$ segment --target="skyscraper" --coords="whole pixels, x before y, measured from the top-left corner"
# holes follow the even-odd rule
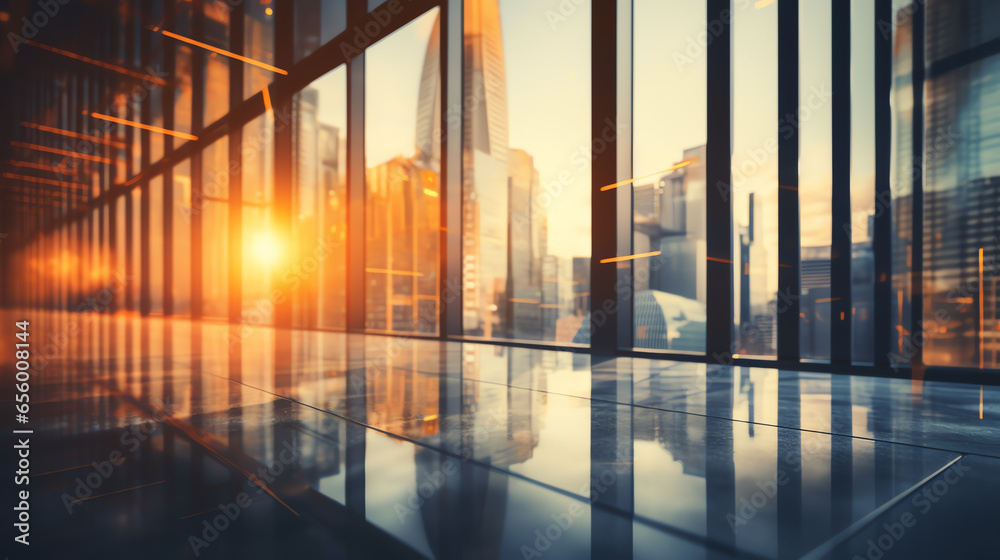
[[[506,71],[498,0],[478,0],[465,2],[465,64],[463,96],[463,227],[463,332],[471,335],[541,339],[541,261],[547,250],[547,230],[545,212],[538,204],[539,176],[530,153],[509,147]],[[417,131],[417,165],[437,169],[440,161],[441,111],[439,34],[436,27],[429,44],[421,75]],[[443,134],[458,134],[458,130],[449,130]]]

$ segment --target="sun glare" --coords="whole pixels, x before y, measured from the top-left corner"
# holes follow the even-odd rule
[[[251,249],[254,256],[258,263],[265,266],[274,266],[281,260],[281,249],[279,241],[273,234],[267,233],[259,233],[252,238],[251,243]]]

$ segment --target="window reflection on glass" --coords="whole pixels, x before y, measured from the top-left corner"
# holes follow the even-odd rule
[[[191,168],[190,159],[174,166],[172,177],[173,181],[172,237],[173,247],[172,270],[172,299],[173,313],[177,315],[186,315],[190,313],[190,304],[191,262],[190,251],[191,247],[190,228],[192,212],[191,179]]]
[[[998,321],[998,259],[1000,255],[1000,55],[993,56],[955,69],[929,80],[926,89],[923,169],[925,184],[924,206],[923,339],[925,364],[995,368],[1000,366],[1000,325]],[[952,39],[944,36],[951,28],[948,20],[931,20],[928,15],[926,34],[928,45]],[[969,29],[979,27],[972,21],[967,21]]]
[[[147,279],[143,277],[141,268],[142,256],[141,211],[142,193],[140,188],[136,187],[131,192],[131,201],[132,207],[131,224],[132,228],[131,235],[132,239],[131,250],[130,276],[132,280],[130,289],[132,298],[132,311],[139,311],[140,307],[141,286]]]
[[[162,128],[164,126],[163,101],[164,91],[162,87],[150,84],[148,97],[150,120],[136,119],[141,122]],[[160,73],[164,70],[164,38],[162,34],[144,30],[149,36],[149,52],[148,56],[149,67]],[[154,163],[162,159],[164,152],[164,135],[150,131],[150,163]],[[163,0],[149,2],[150,17],[147,24],[159,27],[163,27]]]
[[[912,6],[908,0],[893,0],[892,10],[895,21],[891,31],[893,44],[892,87],[890,98],[892,117],[892,153],[890,165],[890,185],[892,197],[892,292],[891,307],[890,362],[909,363],[913,350],[908,345],[907,338],[910,334],[910,279],[912,228],[912,179],[915,168],[912,151],[913,107],[912,72]]]
[[[59,235],[58,261],[59,283],[59,301],[62,307],[65,308],[72,304],[68,296],[69,278],[70,271],[76,269],[72,265],[70,254],[69,237],[70,239],[69,227],[64,226],[60,228]],[[121,269],[117,262],[121,259],[118,246],[116,246],[115,260],[113,264],[115,272]],[[116,306],[121,304],[116,302]],[[123,237],[119,234],[118,238]]]
[[[441,105],[439,59],[439,12],[436,7],[368,49],[366,63],[366,200],[366,243],[365,266],[366,328],[382,331],[436,333],[439,296],[438,276],[440,221],[440,154],[438,141]]]
[[[142,24],[143,22],[141,16],[143,9],[142,0],[132,0],[129,16],[131,20],[129,24],[132,28],[131,32],[132,42],[132,51],[130,54],[132,65],[136,67],[141,67],[142,61],[141,43],[138,38],[143,33]]]
[[[777,299],[778,241],[777,221],[778,195],[778,137],[787,132],[778,128],[795,126],[795,116],[784,117],[780,124],[777,109],[777,4],[771,4],[757,10],[752,3],[740,3],[733,14],[733,144],[732,183],[734,227],[733,250],[734,272],[733,315],[737,329],[733,353],[773,357],[776,352],[776,314],[780,304]]]
[[[926,57],[928,64],[978,46],[1000,37],[1000,13],[1000,3],[993,0],[926,0]],[[924,0],[917,3],[923,5]]]
[[[245,316],[252,312],[256,324],[270,324],[273,320],[274,303],[270,297],[271,275],[288,264],[288,240],[279,235],[273,223],[274,175],[274,127],[270,114],[266,113],[244,125],[241,150],[242,160],[241,174],[242,186],[242,311]]]
[[[213,52],[204,51],[202,55],[204,78],[204,104],[203,127],[219,119],[229,111],[229,58]],[[229,38],[230,13],[231,9],[224,0],[204,0],[204,43],[230,51]]]
[[[662,252],[659,256],[634,261],[634,345],[640,348],[705,351],[706,260],[705,199],[706,87],[707,64],[705,55],[681,60],[670,55],[686,50],[688,37],[704,30],[706,9],[705,0],[670,5],[656,0],[642,0],[634,2],[633,93],[633,176],[642,178],[629,187],[633,189],[633,253]]]
[[[101,255],[100,259],[101,285],[102,289],[108,287],[113,278],[111,272],[111,255],[110,232],[110,208],[105,204],[101,209]]]
[[[178,46],[175,61],[178,76],[174,82],[174,130],[185,133],[191,133],[192,127],[192,83],[191,79],[192,69],[192,53],[191,48],[184,46]],[[182,144],[185,140],[179,139],[174,139],[174,146]]]
[[[346,26],[346,0],[299,0],[294,5],[295,28],[294,35],[294,58],[296,62],[310,54],[344,30]]]
[[[832,104],[830,95],[832,84],[832,60],[831,0],[812,0],[799,4],[799,118],[800,140],[799,170],[800,246],[800,354],[802,358],[825,359],[830,358],[831,296],[830,280],[832,211]]]
[[[253,60],[271,65],[275,63],[274,13],[277,8],[276,3],[269,0],[265,2],[255,1],[243,2],[244,10],[244,34],[243,55]],[[251,64],[244,64],[243,68],[244,76],[243,97],[247,98],[257,93],[273,81],[275,74],[270,71]]]
[[[162,128],[164,125],[162,99],[163,90],[159,87],[153,87],[150,91],[148,102],[150,105],[150,124],[154,126]],[[162,159],[164,152],[164,136],[162,133],[149,131],[144,133],[149,134],[150,140],[150,157],[149,162],[152,164]]]
[[[315,81],[294,96],[293,101],[293,233],[294,261],[282,281],[293,287],[293,319],[295,326],[345,327],[346,268],[346,69],[342,66]]]
[[[151,313],[163,313],[163,288],[164,258],[163,245],[164,241],[163,220],[163,176],[157,176],[149,182],[149,256],[149,278],[145,279],[150,287]]]
[[[113,172],[116,185],[123,183],[126,179],[126,170],[128,155],[128,149],[129,145],[126,143],[125,126],[120,124],[108,123],[110,132],[110,138],[116,142],[120,143],[116,149],[112,149],[110,153],[114,160],[114,165]],[[115,95],[113,109],[113,114],[117,116],[123,116],[125,113],[125,96],[122,92]]]
[[[466,335],[490,337],[589,343],[589,329],[582,328],[589,308],[590,232],[590,9],[585,7],[555,29],[550,27],[542,4],[517,0],[465,0],[465,102],[463,170],[463,330]]]
[[[173,129],[185,133],[191,133],[192,121],[192,47],[179,41],[173,41],[166,43],[174,48],[175,63],[175,70],[172,82],[174,106],[173,121]],[[187,37],[191,37],[191,14],[192,4],[188,2],[178,2],[175,8],[176,12],[174,27],[177,34]],[[179,146],[184,140],[174,139],[174,146]]]
[[[875,38],[870,25],[874,17],[874,4],[868,0],[852,0],[851,5],[851,215],[852,257],[851,264],[852,286],[852,361],[869,363],[874,361],[873,327],[874,273],[874,258],[872,242],[872,231],[875,213],[881,215],[885,208],[876,208],[875,197],[875,77],[874,72]]]
[[[95,209],[90,212],[90,219],[88,224],[90,236],[88,239],[88,262],[87,275],[88,292],[93,292],[101,289],[100,258],[100,238],[99,219],[100,213],[99,209]],[[44,243],[44,238],[40,238],[40,244]]]
[[[141,161],[142,150],[141,139],[141,132],[139,129],[130,127],[128,130],[131,135],[131,157],[129,173],[130,177],[137,175],[142,169]],[[124,119],[136,122],[142,122],[141,108],[142,99],[138,96],[128,96],[128,111]]]
[[[202,271],[203,315],[208,318],[228,318],[228,281],[229,277],[228,264],[229,230],[228,221],[229,211],[228,192],[229,182],[228,137],[224,136],[206,148],[202,154],[202,177],[200,210],[202,226]]]
[[[128,195],[117,197],[115,201],[115,232],[116,230],[113,269],[114,273],[119,274],[128,280],[125,283],[126,287],[132,283],[132,277],[128,276],[127,267],[126,239],[129,235],[126,225],[126,205],[128,202]],[[119,301],[116,300],[115,305],[116,309],[125,309],[124,300]],[[71,261],[66,254],[67,260],[64,265],[67,269],[66,274],[72,269],[69,266]],[[116,297],[124,298],[126,294],[117,294]],[[72,233],[72,227],[70,227],[70,233]]]

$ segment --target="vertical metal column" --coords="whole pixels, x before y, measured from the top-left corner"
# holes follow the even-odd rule
[[[784,119],[786,133],[780,134],[778,140],[778,290],[776,314],[777,330],[777,356],[780,361],[797,363],[800,358],[800,253],[799,164],[800,136],[798,113],[799,95],[799,0],[786,0],[778,3],[778,110],[779,120]],[[797,118],[787,118],[790,114]]]
[[[891,113],[890,94],[892,82],[892,35],[882,29],[891,29],[892,13],[891,0],[875,0],[875,18],[872,31],[875,35],[874,47],[875,97],[874,103],[875,121],[875,207],[872,239],[875,282],[873,302],[874,362],[876,366],[888,366],[890,349],[892,252],[892,205],[890,182],[891,140]]]
[[[274,131],[274,215],[276,227],[280,238],[291,241],[292,235],[294,174],[293,167],[293,122],[280,121],[269,114],[269,119]],[[293,40],[294,30],[294,4],[283,5],[274,12],[275,24],[275,62],[278,68],[291,68],[294,64]],[[279,298],[275,303],[275,326],[280,327],[291,327],[292,323],[294,294],[285,294],[285,298]],[[274,115],[292,115],[292,96],[282,98],[274,107]],[[276,268],[272,274],[272,287],[279,286],[290,263],[285,263],[284,266]],[[286,348],[275,348],[279,352],[285,350],[290,351],[290,346]]]
[[[229,135],[228,150],[229,173],[228,200],[228,218],[229,222],[228,249],[229,290],[228,315],[230,323],[240,323],[242,316],[242,226],[243,208],[242,185],[242,127],[230,126],[228,131]],[[243,53],[244,33],[244,6],[239,2],[230,13],[230,49],[237,54]],[[229,61],[229,111],[243,102],[244,64]]]
[[[144,178],[140,183],[141,196],[139,217],[140,221],[140,241],[141,245],[140,260],[140,274],[138,280],[140,287],[140,298],[139,306],[141,315],[148,315],[152,306],[151,298],[150,265],[151,244],[150,233],[150,178]],[[148,64],[150,60],[150,49],[151,31],[144,26],[148,18],[150,6],[144,4],[145,8],[135,15],[141,19],[142,25],[139,32],[140,60],[143,64]],[[141,154],[140,159],[140,169],[135,173],[143,173],[150,168],[150,130],[141,130],[140,135]],[[151,123],[151,100],[148,95],[141,102],[140,116],[138,120],[143,123]]]
[[[831,19],[832,27],[832,167],[831,210],[832,216],[830,278],[831,296],[830,319],[831,323],[830,362],[850,364],[852,357],[852,278],[851,259],[852,255],[851,202],[851,3],[847,1],[833,1]]]
[[[192,207],[190,214],[190,314],[192,319],[200,319],[203,315],[203,270],[202,266],[203,242],[202,214],[205,204],[202,185],[202,151],[198,151],[191,158],[190,174]],[[205,101],[204,97],[205,83],[204,70],[205,56],[203,49],[191,49],[192,91],[191,131],[196,134],[203,128]],[[204,0],[193,0],[192,9],[192,32],[195,38],[204,38]]]
[[[348,331],[361,331],[365,329],[365,214],[365,75],[365,52],[348,61],[347,94],[348,113],[347,118],[347,278],[346,286],[347,326]],[[348,30],[366,15],[364,2],[348,3]]]
[[[913,94],[912,117],[912,160],[915,164],[912,180],[912,234],[910,280],[911,291],[910,312],[910,342],[913,348],[913,354],[911,360],[911,371],[914,380],[923,380],[923,286],[922,282],[923,270],[923,259],[924,195],[923,191],[924,171],[924,96],[925,61],[924,47],[926,6],[922,3],[914,3],[912,7],[912,90]]]
[[[440,254],[440,286],[439,335],[443,338],[461,336],[463,332],[462,295],[462,261],[464,248],[462,244],[463,192],[463,150],[465,85],[464,80],[464,12],[463,0],[450,0],[442,3],[440,20],[443,27],[440,31],[441,41],[440,62],[444,108],[441,112],[442,192],[440,198],[441,227],[439,248]],[[450,118],[455,112],[459,113],[457,119]]]
[[[162,220],[163,254],[162,307],[164,316],[173,315],[173,273],[174,267],[173,206],[173,165],[166,167],[162,175]],[[175,130],[174,107],[175,86],[179,81],[176,75],[176,49],[180,48],[174,43],[167,43],[165,39],[161,39],[162,50],[164,59],[164,71],[169,78],[166,85],[162,87],[162,104],[163,126],[169,130]],[[166,29],[175,29],[175,4],[167,1],[164,5],[164,25]],[[174,146],[174,138],[170,135],[164,135],[164,159],[173,162],[172,154]]]
[[[613,358],[618,352],[618,321],[615,285],[617,278],[617,265],[613,263],[600,264],[600,260],[617,256],[617,197],[615,193],[602,192],[600,187],[617,182],[617,140],[613,139],[604,144],[604,150],[592,149],[592,167],[591,216],[592,229],[590,318],[591,350],[595,359]],[[617,2],[613,0],[594,0],[592,4],[592,115],[591,120],[592,138],[600,138],[605,121],[615,121],[617,108]]]
[[[710,363],[729,364],[732,359],[733,322],[732,318],[733,290],[732,240],[733,234],[731,161],[732,157],[732,65],[731,0],[707,0],[707,22],[718,23],[718,34],[710,38],[707,48],[707,135],[706,158],[706,223],[711,225],[706,230],[707,275],[706,330],[706,354]]]

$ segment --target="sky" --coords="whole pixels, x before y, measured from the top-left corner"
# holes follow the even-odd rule
[[[561,174],[569,171],[571,179],[563,187],[548,211],[549,251],[561,257],[590,256],[590,167],[576,164],[573,155],[582,150],[589,152],[590,130],[590,10],[587,3],[553,29],[545,12],[559,3],[527,0],[500,0],[501,20],[507,74],[510,147],[523,149],[532,155],[543,186],[558,181]],[[371,48],[366,61],[366,147],[368,166],[381,163],[397,155],[411,156],[414,150],[419,82],[428,40],[438,11],[432,10]]]
[[[499,0],[507,76],[510,147],[525,149],[534,159],[544,189],[567,171],[571,178],[548,210],[550,252],[565,258],[590,254],[590,165],[579,165],[575,154],[589,153],[591,134],[590,5],[556,0]],[[703,41],[705,1],[667,2],[660,0],[634,0],[634,177],[654,172],[680,161],[684,149],[704,144],[706,136],[706,55]],[[755,163],[752,156],[778,137],[777,90],[777,2],[757,8],[750,0],[735,0],[734,33],[734,216],[738,224],[748,224],[747,195],[753,191],[766,216],[777,211],[777,153],[770,153]],[[800,7],[800,102],[815,107],[802,115],[800,165],[802,247],[830,245],[831,102],[819,92],[830,89],[830,0],[811,0]],[[419,80],[428,41],[437,13],[434,9],[371,48],[367,60],[367,157],[370,165],[413,153]],[[853,120],[855,127],[852,169],[859,196],[853,197],[857,238],[866,238],[864,215],[872,210],[869,180],[873,173],[871,157],[873,140],[863,127],[871,112],[871,57],[863,55],[873,49],[871,32],[854,37],[853,75],[855,83]],[[771,258],[776,259],[777,219],[766,219],[758,232]],[[853,16],[859,27],[870,7],[868,0],[853,0]],[[577,8],[552,21],[562,5],[573,5]],[[737,171],[745,163],[748,174]]]

